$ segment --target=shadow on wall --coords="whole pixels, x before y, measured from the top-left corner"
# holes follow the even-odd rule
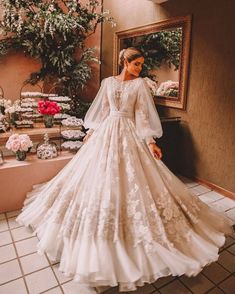
[[[187,122],[185,121],[181,121],[179,131],[179,141],[180,149],[178,161],[179,161],[179,173],[184,176],[194,178],[197,174],[197,172],[196,163],[198,159],[198,153],[195,146],[195,143],[192,136],[190,128]]]
[[[158,145],[162,148],[163,154],[163,161],[174,173],[178,173],[187,177],[193,177],[197,175],[196,163],[198,159],[198,153],[196,149],[188,122],[183,120],[179,121],[162,122],[163,134],[162,138],[158,139]],[[161,117],[173,117],[169,113],[168,108],[158,107],[158,112]]]

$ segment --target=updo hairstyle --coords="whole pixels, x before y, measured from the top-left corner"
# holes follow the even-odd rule
[[[127,60],[129,62],[130,62],[140,57],[143,57],[143,53],[139,50],[134,47],[129,47],[125,49],[122,49],[119,54],[119,61],[118,63],[121,69],[123,69],[124,65],[124,61]]]

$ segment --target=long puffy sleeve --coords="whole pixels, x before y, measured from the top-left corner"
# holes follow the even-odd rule
[[[88,133],[90,134],[99,127],[99,126],[104,120],[108,115],[110,110],[108,98],[107,93],[107,83],[105,78],[104,80],[102,80],[100,88],[97,94],[89,108],[85,116],[84,121],[84,127],[89,129]]]
[[[153,100],[151,92],[145,80],[142,78],[139,86],[137,98],[135,106],[135,124],[137,133],[139,137],[147,143],[147,144],[151,142],[155,142],[154,138],[160,138],[162,135],[162,128],[159,116],[157,112],[156,107]]]

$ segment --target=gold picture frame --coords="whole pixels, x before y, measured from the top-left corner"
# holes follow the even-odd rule
[[[186,109],[187,91],[188,78],[189,68],[189,60],[190,44],[191,34],[192,16],[190,15],[184,16],[176,17],[155,23],[116,32],[114,38],[114,47],[113,70],[113,74],[116,75],[119,73],[118,56],[120,51],[125,47],[125,43],[129,42],[136,37],[146,39],[146,35],[152,35],[156,33],[161,32],[173,30],[178,28],[182,28],[182,35],[178,70],[177,68],[178,80],[177,97],[171,97],[168,95],[155,95],[154,98],[155,102],[160,105],[181,109]]]

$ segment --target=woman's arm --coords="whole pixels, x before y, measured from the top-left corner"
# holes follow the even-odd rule
[[[161,150],[156,144],[154,138],[159,138],[162,134],[162,129],[160,121],[153,99],[150,91],[145,81],[142,78],[140,83],[135,108],[135,120],[137,132],[140,138],[144,140],[150,149],[152,153],[155,157],[160,159],[162,156]]]
[[[83,139],[84,142],[88,141],[87,140],[105,119],[108,116],[110,109],[107,93],[106,83],[106,79],[104,79],[101,84],[101,86],[95,98],[89,108],[85,116],[84,121],[84,127],[90,129],[86,132],[87,134]]]

